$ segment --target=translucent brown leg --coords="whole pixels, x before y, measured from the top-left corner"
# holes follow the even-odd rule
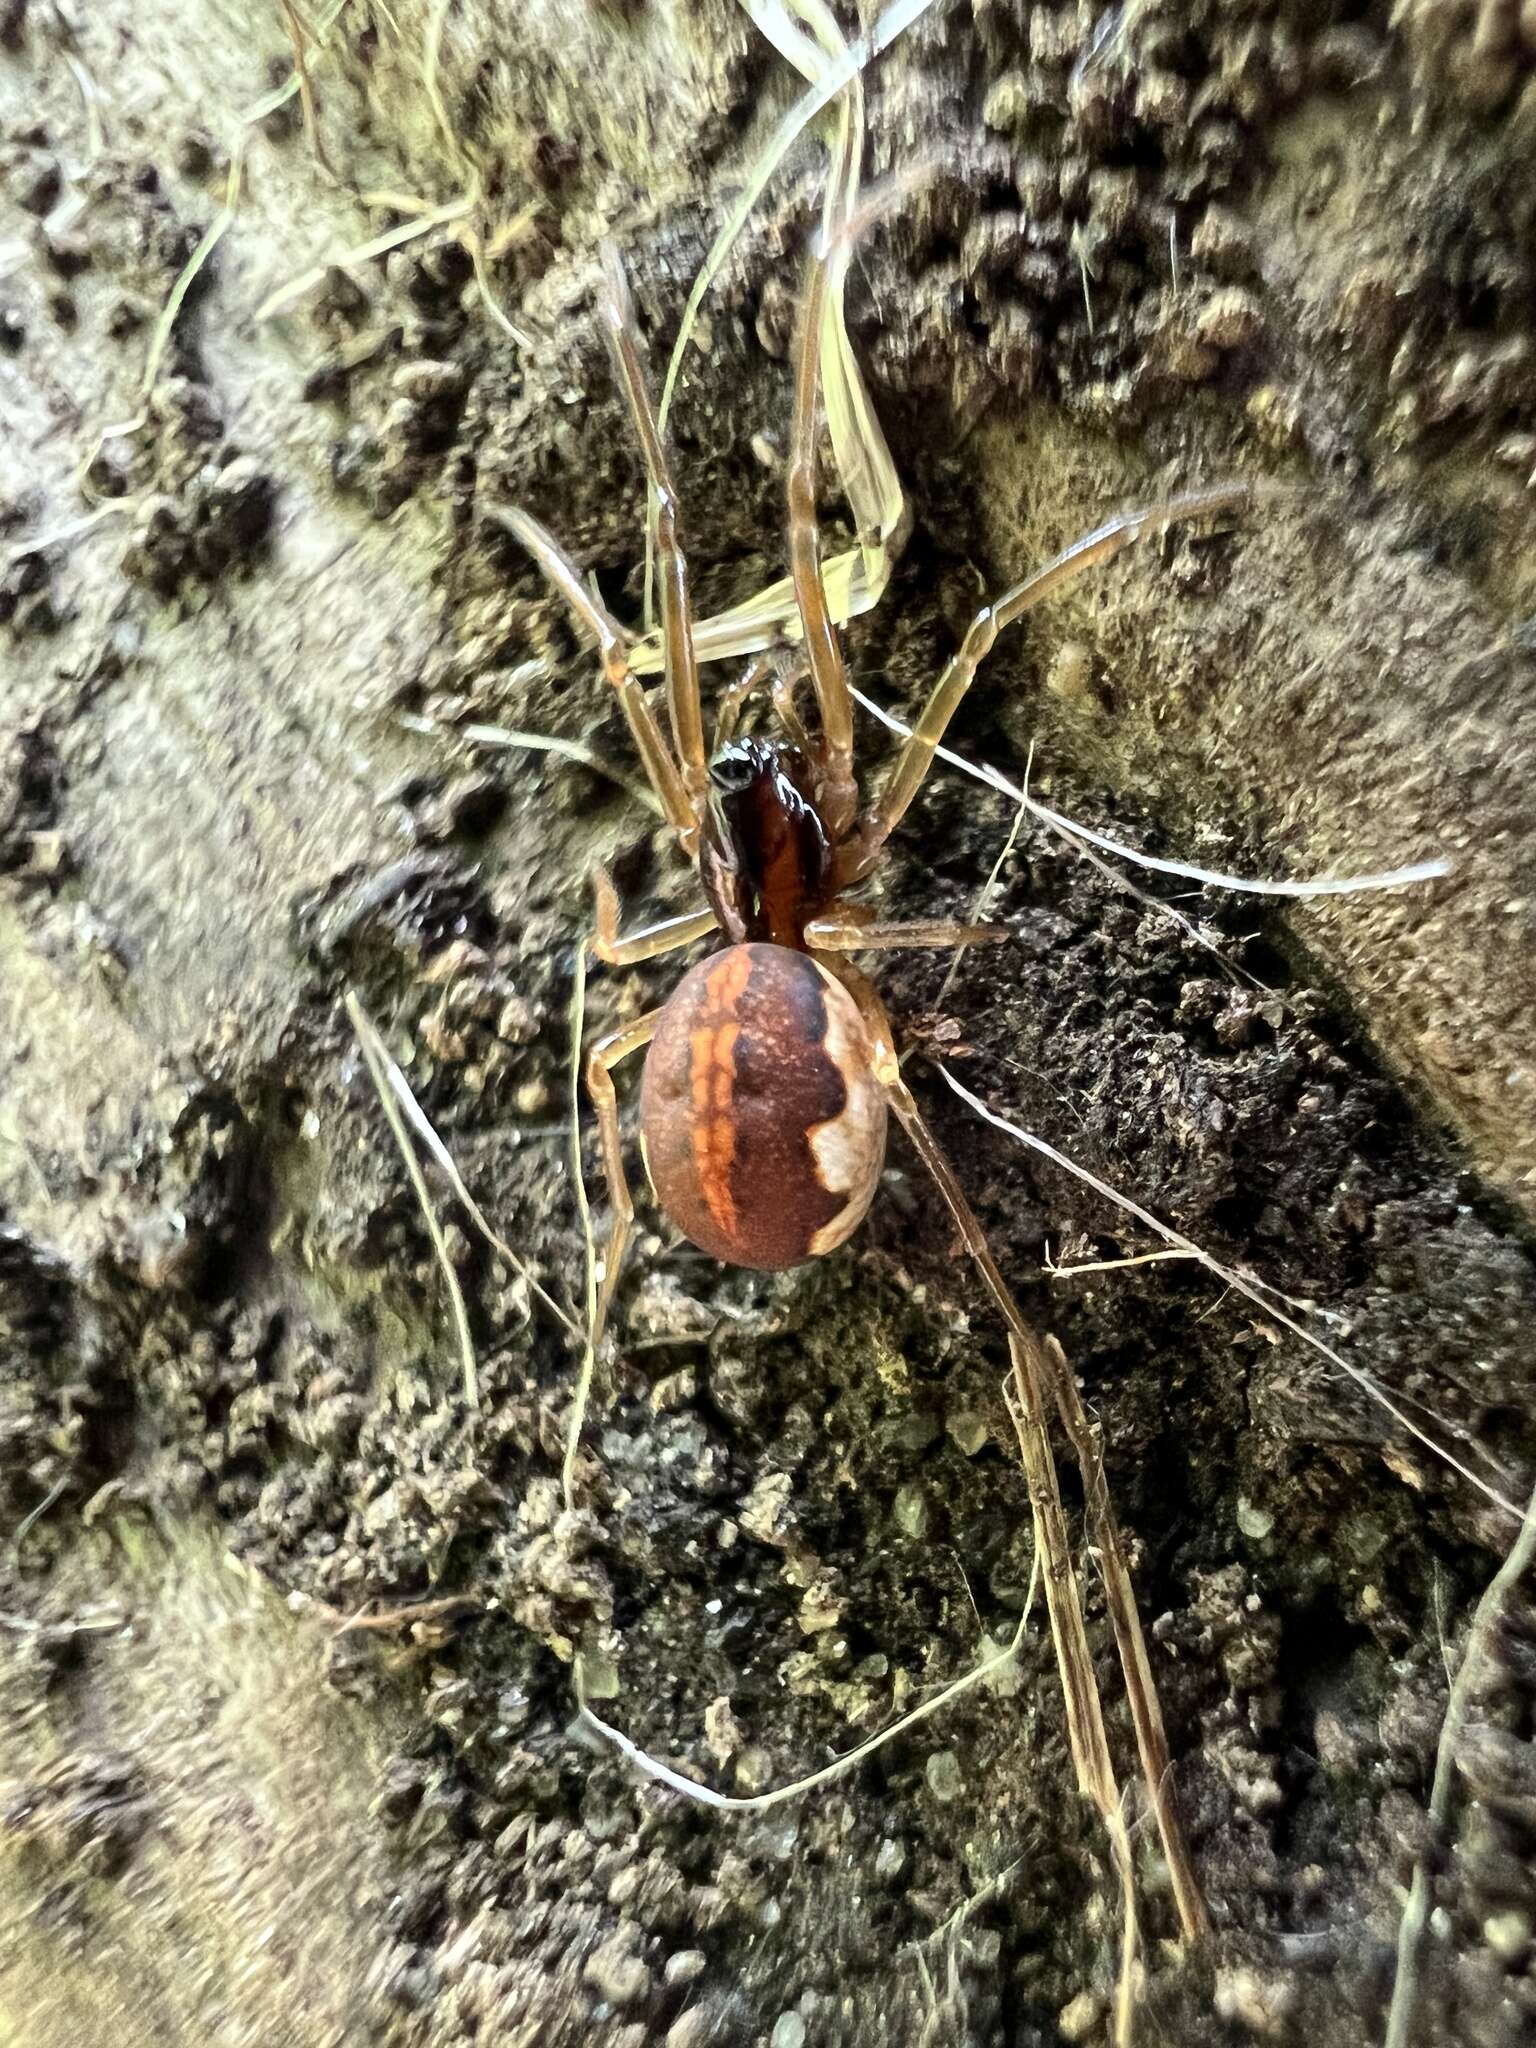
[[[854,906],[847,907],[806,923],[803,934],[811,950],[848,953],[870,950],[914,949],[935,950],[1004,941],[1010,934],[1007,925],[968,923],[946,920],[883,921],[859,917]]]
[[[792,668],[780,668],[771,687],[771,702],[781,728],[794,746],[807,758],[811,758],[814,751],[810,738],[799,715],[796,702],[798,690],[806,678],[806,668],[798,664]]]
[[[904,815],[924,781],[950,721],[999,634],[1031,608],[1115,556],[1126,547],[1171,525],[1242,506],[1252,496],[1252,486],[1237,483],[1181,493],[1138,509],[1124,511],[1062,551],[1054,559],[986,605],[976,615],[958,651],[947,664],[848,851],[842,879],[849,883],[870,871],[885,840]]]
[[[561,594],[579,624],[597,642],[605,678],[614,687],[643,766],[685,853],[691,856],[698,841],[700,813],[689,794],[676,761],[655,720],[641,684],[628,665],[628,639],[622,628],[587,589],[575,564],[542,525],[527,512],[513,507],[498,517],[535,559],[552,587]]]
[[[708,792],[708,766],[705,750],[699,678],[688,595],[686,562],[679,539],[677,497],[647,386],[631,297],[617,253],[610,244],[603,251],[608,284],[601,308],[604,332],[642,449],[651,497],[651,515],[656,549],[666,685],[672,735],[684,783],[696,813],[702,815]]]
[[[712,742],[712,751],[717,754],[722,747],[734,739],[741,714],[750,698],[773,676],[776,664],[773,654],[763,653],[753,659],[737,682],[724,691],[718,700]]]
[[[846,835],[857,814],[858,793],[853,774],[853,704],[842,654],[830,612],[821,567],[815,476],[821,327],[828,283],[828,254],[819,240],[808,266],[795,348],[795,385],[787,475],[788,539],[792,582],[822,728],[820,809],[835,843]]]
[[[873,1045],[875,1071],[890,1104],[943,1197],[970,1255],[1009,1330],[1016,1368],[1012,1381],[1023,1404],[1020,1434],[1038,1526],[1049,1545],[1048,1574],[1071,1577],[1071,1561],[1059,1521],[1059,1498],[1047,1443],[1043,1388],[1052,1395],[1082,1468],[1088,1509],[1104,1568],[1111,1613],[1135,1725],[1144,1778],[1160,1833],[1185,1936],[1196,1940],[1210,1925],[1169,1786],[1170,1761],[1146,1647],[1097,1448],[1060,1348],[1042,1338],[1022,1314],[991,1252],[983,1231],[951,1167],[902,1076],[889,1019],[873,986],[850,969],[838,970],[860,1008]],[[1085,1658],[1073,1644],[1081,1632],[1081,1609],[1074,1593],[1051,1613],[1064,1625],[1056,1640],[1072,1717],[1086,1747],[1073,1749],[1081,1772],[1089,1752],[1102,1749],[1103,1717],[1084,1695]]]
[[[796,708],[796,694],[806,675],[802,661],[786,659],[790,650],[780,647],[757,655],[741,678],[720,697],[713,738],[714,752],[734,738],[741,711],[750,697],[767,682],[772,708],[786,736],[809,760],[815,752]]]
[[[599,867],[593,874],[596,926],[589,942],[593,955],[607,965],[623,967],[638,964],[683,947],[715,930],[717,922],[714,911],[707,907],[660,921],[626,936],[619,933],[619,907],[617,894],[607,872]]]
[[[1087,1508],[1099,1553],[1108,1607],[1133,1715],[1144,1778],[1165,1848],[1171,1884],[1185,1933],[1193,1939],[1209,1931],[1208,1915],[1172,1802],[1172,1766],[1162,1714],[1138,1613],[1123,1541],[1112,1507],[1097,1438],[1086,1413],[1069,1363],[1055,1337],[1047,1337],[1042,1348],[1054,1399],[1082,1473]]]
[[[623,1060],[648,1045],[654,1036],[663,1012],[659,1008],[644,1014],[631,1024],[602,1035],[589,1047],[585,1067],[586,1085],[598,1117],[600,1138],[611,1211],[591,1340],[594,1353],[600,1345],[634,1224],[634,1211],[624,1167],[621,1126],[612,1069]]]

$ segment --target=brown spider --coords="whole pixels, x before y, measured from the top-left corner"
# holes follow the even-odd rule
[[[585,1082],[596,1107],[612,1211],[587,1356],[601,1343],[633,1226],[613,1068],[648,1047],[641,1091],[642,1148],[654,1194],[672,1223],[700,1248],[727,1263],[774,1270],[822,1255],[848,1239],[869,1210],[884,1159],[888,1112],[893,1109],[935,1182],[1008,1329],[1013,1371],[1003,1391],[1020,1440],[1079,1786],[1098,1805],[1127,1885],[1131,1864],[1048,1436],[1047,1409],[1056,1408],[1079,1463],[1147,1787],[1185,1936],[1196,1939],[1210,1925],[1172,1800],[1170,1753],[1099,1451],[1064,1356],[1022,1316],[966,1197],[903,1077],[885,1005],[849,954],[902,947],[942,948],[1003,938],[1002,927],[937,920],[886,923],[846,894],[867,878],[922,784],[951,719],[997,634],[1044,598],[1149,532],[1244,502],[1244,484],[1187,492],[1114,517],[979,611],[867,809],[861,811],[853,757],[853,701],[821,566],[814,484],[822,322],[831,262],[847,244],[821,235],[812,246],[797,331],[788,484],[790,578],[803,649],[759,655],[719,703],[712,749],[706,752],[695,634],[711,645],[722,621],[697,629],[691,615],[671,475],[646,383],[633,311],[617,256],[607,253],[601,322],[645,457],[656,556],[670,745],[635,673],[644,652],[586,588],[576,567],[534,518],[514,510],[507,522],[595,641],[664,814],[699,879],[705,906],[622,937],[617,896],[606,875],[597,875],[594,954],[609,965],[638,964],[718,931],[725,944],[687,972],[665,1004],[592,1044]],[[738,739],[735,727],[748,696],[766,687],[781,737]],[[820,731],[808,732],[796,709],[797,685],[810,681]],[[1127,1906],[1126,1956],[1135,1950],[1135,1910]]]
[[[887,1009],[849,954],[902,947],[941,948],[1005,938],[1006,928],[935,920],[883,922],[846,894],[869,876],[924,780],[951,719],[998,634],[1036,604],[1149,532],[1241,503],[1246,485],[1191,491],[1115,516],[978,612],[869,807],[862,811],[854,772],[853,699],[822,576],[814,485],[822,319],[833,246],[823,234],[813,244],[798,322],[787,490],[789,558],[804,650],[793,664],[760,656],[721,702],[712,749],[706,750],[695,641],[672,477],[650,399],[632,307],[618,256],[609,249],[599,316],[644,454],[654,524],[670,745],[628,660],[632,640],[583,584],[578,568],[530,514],[514,510],[507,521],[597,645],[651,783],[683,854],[694,863],[707,906],[621,937],[616,894],[605,876],[597,877],[594,954],[609,965],[637,964],[719,931],[725,945],[687,972],[666,1004],[595,1041],[586,1060],[586,1082],[597,1111],[612,1210],[592,1342],[603,1333],[633,1224],[612,1069],[648,1046],[641,1091],[642,1152],[659,1206],[691,1242],[726,1263],[776,1270],[828,1253],[854,1233],[871,1204],[884,1159],[888,1107],[894,1110],[932,1176],[1011,1331],[1029,1334],[958,1182],[903,1079]],[[782,737],[737,739],[734,726],[747,696],[767,685]],[[810,680],[821,730],[808,733],[795,708],[796,686]]]

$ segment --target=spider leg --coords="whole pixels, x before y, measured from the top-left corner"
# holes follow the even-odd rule
[[[684,783],[697,815],[702,815],[708,795],[708,764],[705,750],[699,676],[688,595],[687,568],[679,537],[676,492],[646,381],[632,300],[617,252],[610,245],[605,248],[606,290],[601,301],[602,328],[641,446],[648,480],[657,559],[665,680],[672,733]]]
[[[596,1039],[588,1051],[585,1067],[586,1088],[596,1110],[611,1212],[608,1234],[603,1251],[603,1266],[591,1336],[594,1353],[600,1345],[633,1228],[634,1210],[624,1164],[618,1103],[611,1072],[615,1065],[651,1043],[663,1014],[659,1008]]]
[[[819,708],[822,728],[820,809],[835,844],[843,839],[857,815],[858,793],[853,773],[853,702],[822,573],[817,515],[815,470],[821,336],[829,281],[829,255],[823,238],[817,238],[808,266],[795,346],[795,384],[787,471],[788,541],[792,581],[809,669]]]
[[[844,882],[856,880],[870,871],[886,839],[904,815],[925,780],[948,725],[999,634],[1029,610],[1134,543],[1174,524],[1244,505],[1252,495],[1252,487],[1244,482],[1183,492],[1114,516],[978,611],[959,648],[944,669],[875,800],[848,847]]]
[[[1047,1336],[1043,1349],[1050,1387],[1083,1477],[1086,1504],[1100,1557],[1105,1593],[1137,1736],[1144,1778],[1162,1837],[1172,1890],[1186,1935],[1192,1939],[1209,1932],[1209,1918],[1172,1800],[1172,1765],[1163,1718],[1133,1592],[1123,1539],[1112,1507],[1097,1436],[1087,1416],[1072,1370],[1056,1338]]]
[[[620,935],[618,896],[605,869],[598,867],[593,876],[596,924],[589,942],[593,955],[608,966],[631,966],[681,948],[715,930],[717,921],[714,911],[708,907],[659,921],[626,936]]]
[[[874,1050],[874,1070],[889,1103],[943,1197],[968,1252],[1007,1327],[1016,1369],[1012,1383],[1024,1405],[1020,1435],[1037,1527],[1046,1550],[1048,1592],[1054,1579],[1064,1598],[1051,1604],[1069,1713],[1080,1730],[1102,1745],[1103,1727],[1097,1699],[1084,1700],[1083,1690],[1062,1642],[1081,1630],[1081,1609],[1060,1513],[1060,1498],[1046,1435],[1046,1395],[1055,1403],[1082,1470],[1087,1509],[1104,1567],[1107,1595],[1136,1732],[1144,1779],[1163,1844],[1185,1938],[1198,1939],[1210,1926],[1170,1789],[1171,1763],[1144,1638],[1126,1566],[1124,1545],[1109,1499],[1102,1460],[1063,1354],[1053,1340],[1043,1339],[1023,1315],[992,1254],[984,1232],[948,1160],[903,1078],[887,1013],[874,987],[856,972],[838,970],[863,1014]],[[1089,1753],[1074,1742],[1074,1755]]]
[[[802,658],[798,656],[793,664],[779,666],[771,686],[771,703],[781,728],[794,746],[808,759],[814,755],[812,743],[798,712],[796,700],[799,689],[807,678],[807,671]]]
[[[601,1341],[633,1227],[634,1211],[624,1164],[618,1104],[612,1077],[613,1067],[651,1043],[664,1011],[658,1006],[631,1023],[599,1036],[588,1050],[585,1065],[586,1088],[596,1110],[611,1216],[591,1340],[594,1352]],[[594,871],[595,927],[589,942],[594,954],[609,965],[630,965],[680,949],[716,928],[715,912],[707,908],[664,920],[624,938],[618,933],[619,900],[609,875],[600,867]]]
[[[859,916],[860,906],[847,905],[807,922],[804,928],[804,940],[813,951],[852,953],[868,950],[923,949],[933,950],[1004,941],[1011,935],[1008,926],[994,923],[981,924],[944,920],[883,921]]]
[[[750,698],[767,683],[777,667],[772,653],[759,653],[749,664],[739,679],[722,693],[718,701],[712,740],[712,752],[716,754],[734,738],[741,714]]]
[[[676,761],[658,725],[643,688],[628,662],[628,638],[618,623],[585,586],[576,565],[541,524],[521,508],[510,508],[496,517],[532,555],[553,588],[563,597],[577,622],[597,643],[605,677],[615,689],[643,766],[684,852],[691,857],[698,840],[700,814],[690,795]]]

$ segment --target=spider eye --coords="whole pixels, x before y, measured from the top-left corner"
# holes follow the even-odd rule
[[[757,764],[750,751],[744,747],[730,747],[723,750],[711,765],[710,776],[715,789],[722,795],[740,795],[750,788],[757,775]]]

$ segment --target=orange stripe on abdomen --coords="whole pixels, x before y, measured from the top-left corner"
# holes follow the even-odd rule
[[[741,1027],[735,1011],[751,977],[751,960],[744,950],[733,949],[722,956],[719,966],[705,977],[704,994],[688,1037],[692,1152],[701,1195],[718,1228],[730,1238],[738,1236],[739,1218],[731,1183],[736,1151],[733,1097],[735,1078],[735,1048]]]

